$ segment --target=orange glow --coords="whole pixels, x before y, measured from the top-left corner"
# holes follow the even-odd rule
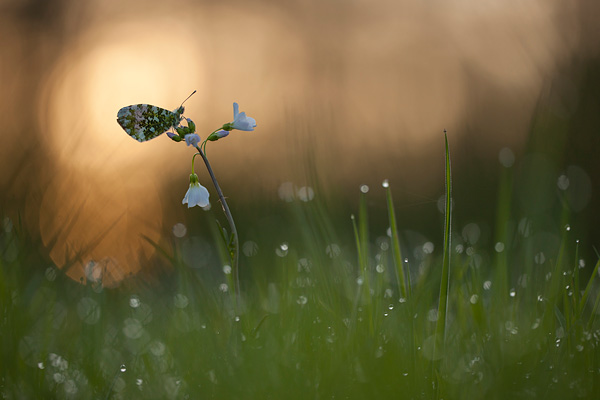
[[[481,158],[495,159],[498,150],[506,145],[516,150],[523,144],[540,93],[578,46],[576,7],[557,0],[472,2],[460,0],[433,3],[387,0],[350,2],[343,7],[335,2],[223,2],[199,4],[184,0],[173,4],[153,0],[124,2],[97,0],[83,3],[81,15],[66,7],[51,17],[57,22],[30,32],[14,18],[0,26],[0,33],[19,32],[0,52],[3,60],[35,50],[34,60],[49,60],[49,64],[30,68],[44,84],[35,90],[35,142],[24,140],[23,115],[4,123],[3,144],[0,148],[1,185],[12,185],[13,170],[23,171],[33,145],[44,149],[52,165],[50,185],[39,199],[31,197],[27,204],[46,245],[58,266],[69,264],[69,275],[79,281],[90,259],[109,268],[113,284],[139,269],[135,256],[151,257],[153,250],[141,238],[142,234],[158,242],[170,230],[163,214],[167,180],[180,179],[182,198],[187,188],[192,150],[181,144],[176,145],[163,136],[142,144],[128,137],[115,121],[120,107],[144,102],[173,110],[194,90],[199,90],[186,104],[186,116],[194,119],[201,137],[232,119],[232,102],[258,121],[256,132],[233,132],[227,139],[208,146],[212,164],[227,196],[234,189],[246,197],[275,195],[282,181],[306,186],[305,164],[309,158],[321,184],[343,190],[389,178],[426,198],[438,192],[443,128],[447,128],[451,142],[460,143],[467,131],[482,137],[474,146]],[[26,85],[28,69],[0,62],[0,75],[6,79],[9,92],[0,103],[29,96],[19,92],[19,85]],[[196,167],[202,183],[209,186],[205,172]],[[20,109],[10,104],[5,115],[16,114]],[[171,207],[184,215],[185,207],[178,204]],[[72,19],[85,14],[85,23]],[[30,51],[28,40],[39,45]]]

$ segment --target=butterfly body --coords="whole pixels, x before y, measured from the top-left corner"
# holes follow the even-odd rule
[[[183,117],[184,108],[183,105],[172,111],[148,104],[137,104],[124,107],[119,110],[117,116],[117,121],[128,135],[140,142],[148,141],[158,136],[172,128],[178,127]]]

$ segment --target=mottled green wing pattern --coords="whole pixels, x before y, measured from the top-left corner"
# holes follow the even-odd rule
[[[146,104],[137,104],[124,107],[119,110],[117,116],[117,121],[121,127],[125,130],[128,135],[140,142],[148,141],[158,136],[172,128],[178,126],[181,120],[184,108],[180,107],[174,111],[170,111],[166,109]]]

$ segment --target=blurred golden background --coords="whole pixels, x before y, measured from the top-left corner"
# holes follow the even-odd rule
[[[600,8],[595,1],[444,1],[352,0],[227,1],[1,0],[0,5],[0,68],[2,125],[0,155],[1,208],[5,214],[21,215],[27,228],[38,233],[52,260],[77,280],[93,279],[85,270],[92,265],[103,265],[106,285],[139,271],[139,258],[148,259],[155,252],[141,234],[159,243],[175,223],[199,214],[180,205],[187,188],[192,150],[163,136],[142,145],[126,135],[116,122],[116,112],[124,106],[143,102],[174,110],[194,89],[199,91],[186,102],[186,116],[194,120],[202,137],[232,119],[232,104],[235,100],[259,124],[255,132],[233,132],[227,139],[208,146],[208,154],[225,193],[235,204],[278,198],[288,181],[300,187],[310,184],[305,168],[310,159],[321,185],[346,196],[353,205],[359,184],[379,185],[384,178],[391,179],[399,204],[421,201],[435,202],[443,190],[443,129],[448,129],[458,187],[468,188],[464,204],[485,202],[485,191],[495,187],[499,151],[508,146],[517,156],[523,152],[542,109],[560,121],[580,121],[577,129],[563,129],[559,163],[578,158],[587,169],[599,168],[593,150],[598,142],[598,77]],[[196,171],[216,203],[216,195],[205,172],[198,163]]]

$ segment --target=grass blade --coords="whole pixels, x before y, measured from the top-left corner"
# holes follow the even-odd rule
[[[383,185],[386,189],[386,193],[388,212],[391,235],[392,252],[395,269],[397,277],[397,281],[401,297],[406,299],[408,298],[408,294],[403,263],[399,241],[399,237],[398,232],[395,213],[393,205],[393,202],[390,185],[386,180]]]
[[[445,210],[444,244],[443,253],[442,272],[438,310],[438,315],[435,332],[436,337],[434,351],[434,359],[438,359],[439,353],[443,352],[443,348],[445,339],[446,324],[446,320],[448,301],[449,277],[450,259],[451,233],[451,173],[450,158],[448,142],[446,131],[444,131],[445,135],[445,185],[446,189]]]

